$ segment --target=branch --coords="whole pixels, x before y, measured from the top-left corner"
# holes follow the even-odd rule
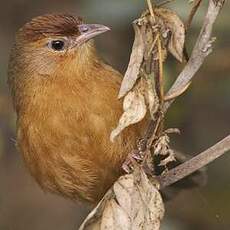
[[[228,136],[216,144],[205,151],[201,153],[184,163],[170,170],[164,174],[157,177],[157,179],[159,182],[162,188],[166,187],[180,180],[196,171],[205,166],[216,159],[221,156],[226,152],[230,150],[230,135],[228,135]]]
[[[211,38],[211,35],[214,23],[224,3],[224,0],[220,0],[216,1],[212,0],[209,0],[209,4],[206,16],[204,20],[202,28],[196,43],[193,50],[190,58],[188,62],[169,91],[166,95],[167,99],[171,97],[171,95],[177,94],[178,91],[183,93],[183,89],[190,83],[192,79],[203,63],[206,57],[210,54],[212,50],[212,46],[211,45],[213,41]],[[166,102],[164,106],[164,112],[166,112],[175,99],[175,98],[170,101]]]

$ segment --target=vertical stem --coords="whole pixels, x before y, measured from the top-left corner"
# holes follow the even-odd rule
[[[159,63],[159,86],[160,98],[161,104],[164,100],[164,94],[163,79],[163,64],[162,51],[161,40],[158,36],[157,42],[158,47]]]
[[[151,0],[147,0],[148,7],[150,12],[150,14],[153,18],[154,22],[155,20],[155,19],[153,7]]]

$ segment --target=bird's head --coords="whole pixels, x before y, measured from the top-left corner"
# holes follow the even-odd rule
[[[55,83],[63,84],[63,82],[72,85],[71,79],[74,81],[82,81],[89,75],[90,71],[95,71],[95,66],[99,66],[100,60],[97,55],[94,45],[91,39],[98,35],[110,30],[106,26],[95,24],[84,24],[81,18],[72,16],[67,14],[49,14],[34,18],[23,26],[17,33],[15,43],[12,49],[9,62],[8,71],[8,82],[12,96],[14,105],[17,111],[22,103],[26,104],[26,100],[34,96],[36,92],[40,92],[45,88],[49,88],[49,85]]]
[[[84,24],[81,18],[72,16],[68,14],[49,14],[40,16],[33,19],[22,27],[18,32],[16,38],[16,42],[12,52],[13,52],[11,59],[20,59],[18,60],[11,60],[12,62],[16,61],[15,65],[21,68],[26,68],[33,72],[34,71],[40,74],[45,75],[53,74],[57,70],[65,67],[66,63],[71,63],[75,65],[82,64],[89,59],[94,51],[93,43],[89,41],[96,36],[109,30],[109,28],[103,25],[95,24]]]

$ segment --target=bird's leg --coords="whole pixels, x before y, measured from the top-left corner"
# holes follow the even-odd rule
[[[143,163],[147,151],[145,151],[146,149],[146,143],[147,143],[146,139],[142,138],[143,139],[139,139],[137,143],[137,149],[133,150],[130,154],[129,153],[125,161],[122,166],[123,170],[127,173],[128,173],[132,172],[135,166],[135,165],[139,165]]]

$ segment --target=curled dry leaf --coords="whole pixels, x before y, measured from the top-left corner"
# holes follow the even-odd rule
[[[183,23],[176,13],[168,9],[162,8],[155,8],[154,12],[163,22],[164,23],[166,28],[170,31],[171,35],[168,44],[168,49],[171,54],[179,61],[182,62],[183,60],[183,53],[185,38],[185,28]]]
[[[169,144],[170,140],[168,135],[166,134],[165,134],[160,137],[159,137],[154,146],[154,154],[166,157],[165,156],[167,157],[162,160],[161,161],[158,166],[166,166],[171,162],[176,161],[175,154],[175,152],[170,148]]]
[[[159,165],[160,166],[166,166],[170,163],[174,161],[176,161],[175,154],[173,150],[172,149],[168,149],[168,155],[163,161],[162,159]]]
[[[119,123],[117,127],[111,132],[110,139],[112,141],[127,127],[133,124],[135,124],[142,120],[145,116],[147,112],[147,107],[149,110],[150,114],[154,120],[154,115],[157,111],[159,106],[159,100],[155,91],[154,85],[154,81],[152,76],[148,76],[146,75],[145,77],[141,77],[141,78],[136,85],[135,88],[126,95],[123,102],[123,109],[124,111],[119,121]]]
[[[161,221],[164,215],[164,207],[162,199],[160,194],[158,190],[159,186],[157,182],[155,185],[151,183],[145,174],[142,169],[137,169],[131,174],[123,176],[115,183],[113,187],[108,193],[101,203],[90,213],[86,220],[81,227],[80,230],[108,230],[106,229],[115,230],[159,230]]]
[[[159,137],[154,146],[154,154],[156,155],[160,155],[164,156],[168,154],[168,151],[169,139],[168,135],[163,135]]]
[[[122,82],[118,97],[119,98],[121,98],[127,94],[133,87],[136,82],[137,78],[138,80],[140,68],[143,60],[144,52],[144,46],[143,35],[145,30],[145,26],[143,25],[139,26],[137,23],[137,21],[134,21],[133,25],[135,33],[135,38],[129,63],[128,68]]]
[[[120,118],[118,126],[111,132],[110,139],[113,142],[115,138],[116,137],[127,127],[140,121],[144,118],[147,111],[146,105],[145,102],[145,98],[142,92],[136,87],[133,91],[129,92],[126,96],[123,103],[123,108],[124,112]]]

